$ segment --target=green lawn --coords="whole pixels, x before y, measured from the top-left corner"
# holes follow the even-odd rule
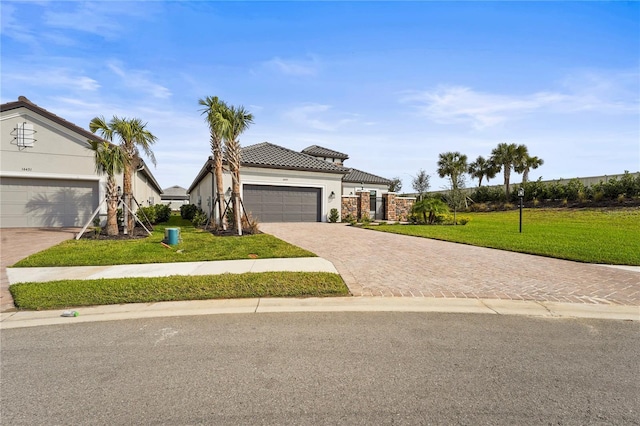
[[[640,209],[636,208],[615,209],[523,209],[523,233],[519,234],[519,211],[480,213],[461,213],[462,216],[471,217],[471,221],[464,226],[388,225],[371,226],[370,229],[494,248],[591,263],[598,263],[640,266]]]
[[[273,297],[347,296],[349,292],[340,275],[328,273],[292,272],[270,272],[264,273],[229,274],[202,276],[187,276],[86,280],[69,280],[41,283],[23,283],[9,286],[17,308],[37,310],[109,304],[226,298]],[[225,260],[237,259],[315,257],[312,253],[266,234],[221,237],[195,228],[188,222],[174,215],[165,225],[157,226],[150,237],[136,240],[98,240],[86,239],[66,241],[56,246],[33,255],[17,263],[14,267],[81,266]],[[182,242],[168,249],[161,244],[166,227],[180,227]]]
[[[13,266],[19,267],[85,266],[155,263],[205,261],[257,258],[278,258],[313,257],[317,255],[266,234],[240,236],[214,236],[209,232],[194,228],[190,222],[182,220],[179,216],[173,216],[168,223],[156,226],[151,237],[134,240],[94,240],[88,239],[70,240],[21,260]],[[165,227],[180,227],[182,241],[177,245],[169,249],[160,244],[164,237]]]
[[[228,274],[205,276],[175,276],[167,277],[56,281],[52,282],[15,284],[10,287],[16,306],[21,309],[40,310],[111,304],[230,298],[275,297],[311,297],[348,296],[349,292],[340,275],[331,273],[287,272],[267,272],[262,273]]]

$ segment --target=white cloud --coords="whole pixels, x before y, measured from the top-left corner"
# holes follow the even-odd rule
[[[142,19],[146,19],[154,13],[154,4],[145,2],[143,7],[139,8],[135,2],[66,2],[62,4],[72,8],[63,11],[48,9],[44,15],[44,24],[50,27],[92,33],[107,38],[116,38],[128,27],[123,26],[124,17],[132,17]]]
[[[310,59],[305,60],[283,59],[279,57],[276,57],[262,64],[269,69],[277,71],[286,75],[297,76],[314,76],[318,73],[320,64],[316,56],[310,56]]]
[[[113,61],[108,64],[109,69],[121,78],[126,86],[139,91],[147,93],[157,98],[165,99],[171,97],[172,93],[169,89],[150,80],[149,71],[133,70],[125,70],[119,62]]]
[[[3,75],[3,84],[19,84],[26,85],[27,88],[32,87],[56,88],[76,92],[94,92],[101,87],[97,81],[85,75],[75,73],[73,70],[62,68],[56,68],[44,69],[40,68],[26,73],[11,73]]]
[[[16,8],[9,4],[2,4],[0,16],[0,29],[3,35],[11,38],[17,41],[33,45],[36,45],[36,38],[33,31],[16,17]]]
[[[310,103],[296,107],[285,112],[284,117],[294,123],[306,127],[317,130],[328,131],[335,131],[348,124],[357,122],[358,114],[336,113],[332,111],[332,106],[314,103]]]
[[[605,76],[592,73],[566,79],[563,85],[565,91],[543,91],[522,95],[513,95],[483,92],[468,87],[441,85],[432,90],[410,92],[401,99],[402,102],[414,105],[418,112],[437,123],[467,123],[479,130],[519,118],[526,114],[548,111],[566,114],[589,111],[612,114],[622,114],[637,113],[639,107],[637,74],[630,73]]]

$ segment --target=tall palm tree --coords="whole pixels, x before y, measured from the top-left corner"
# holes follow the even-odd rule
[[[515,144],[500,143],[497,147],[492,150],[490,161],[494,163],[498,167],[498,171],[503,170],[506,199],[509,200],[510,188],[510,181],[511,169],[517,164],[518,164],[522,149]],[[520,145],[520,147],[524,147],[524,145]]]
[[[232,178],[232,204],[235,217],[234,221],[234,225],[239,235],[242,235],[242,230],[240,206],[240,179],[241,149],[239,137],[253,122],[253,115],[246,110],[243,106],[236,107],[230,106],[219,113],[222,123],[222,132],[225,144],[225,153],[229,166]]]
[[[216,198],[214,204],[217,203],[218,211],[216,222],[219,227],[223,227],[223,207],[222,203],[224,199],[223,172],[223,147],[224,111],[229,107],[216,96],[213,97],[209,96],[198,101],[200,105],[205,106],[201,110],[203,115],[206,114],[206,118],[210,131],[210,144],[214,166],[214,170],[216,185]]]
[[[454,192],[459,189],[462,175],[467,172],[468,167],[467,160],[467,156],[458,152],[448,152],[439,154],[438,167],[437,171],[440,178],[448,176],[451,182],[451,188]]]
[[[150,147],[156,142],[157,138],[151,133],[146,128],[147,123],[143,123],[140,119],[136,118],[128,119],[115,116],[107,123],[103,116],[92,118],[89,126],[93,134],[97,132],[105,139],[113,143],[114,136],[119,140],[119,144],[126,156],[128,160],[124,167],[123,180],[123,193],[129,210],[133,212],[132,182],[133,176],[133,172],[139,165],[141,161],[140,148],[155,166],[156,164],[155,157]],[[133,229],[134,223],[134,217],[129,215],[125,224],[125,234],[128,229]]]
[[[471,176],[473,178],[478,178],[478,187],[480,187],[482,183],[483,178],[487,178],[487,182],[491,179],[495,178],[498,171],[495,164],[481,156],[478,156],[474,162],[470,163],[467,171]]]
[[[522,183],[528,182],[528,177],[530,169],[536,169],[540,166],[544,164],[544,160],[536,156],[532,156],[526,155],[526,157],[522,159],[522,161],[516,166],[515,171],[518,173],[522,173]]]
[[[107,225],[106,229],[107,235],[112,236],[118,235],[117,210],[118,200],[117,187],[115,175],[121,173],[128,162],[128,159],[123,151],[119,146],[113,145],[107,142],[101,142],[90,140],[90,147],[94,152],[95,167],[97,173],[107,175],[106,195],[107,205]]]

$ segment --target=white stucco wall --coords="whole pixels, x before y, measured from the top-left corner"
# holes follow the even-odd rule
[[[327,215],[333,207],[341,211],[341,199],[340,195],[342,190],[341,174],[314,172],[306,171],[246,167],[241,169],[241,189],[243,184],[322,188],[321,201],[321,215],[322,221],[327,221]],[[202,201],[201,207],[205,212],[209,212],[207,203],[208,197],[212,197],[212,179],[210,173],[193,188],[190,194],[190,204],[197,204],[198,196],[200,196]],[[223,173],[223,186],[226,192],[232,185],[230,173]],[[334,193],[333,197],[329,194]]]
[[[106,191],[106,176],[97,174],[95,170],[94,154],[85,136],[55,122],[25,107],[22,107],[2,112],[0,119],[0,177],[34,178],[39,179],[63,179],[99,181],[98,200],[104,200]],[[141,205],[148,206],[149,197],[154,197],[155,204],[160,202],[160,194],[143,173],[138,173],[134,180],[134,195]],[[15,127],[25,122],[32,124],[35,131],[33,147],[18,147],[15,137]],[[122,186],[122,173],[116,179],[118,185]],[[101,215],[106,215],[106,206],[102,205]]]

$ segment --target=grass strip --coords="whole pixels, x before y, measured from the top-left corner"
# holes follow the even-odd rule
[[[271,235],[265,234],[238,236],[215,236],[209,232],[194,228],[189,222],[174,216],[165,224],[156,226],[151,236],[142,239],[126,240],[98,240],[86,239],[65,241],[53,247],[30,256],[16,263],[14,267],[96,266],[133,264],[209,261],[257,258],[281,258],[316,257],[315,254],[283,241]],[[182,242],[168,249],[160,244],[164,237],[164,228],[180,226]]]
[[[228,274],[201,276],[182,276],[79,280],[65,280],[41,283],[22,283],[9,286],[17,308],[28,310],[41,310],[112,304],[216,299],[270,297],[317,297],[348,296],[349,291],[339,274],[320,272],[266,272],[262,273]]]
[[[471,221],[464,226],[394,225],[382,225],[368,227],[374,230],[441,240],[583,262],[609,264],[640,266],[640,209],[636,208],[622,209],[523,209],[523,232],[519,234],[519,211],[513,211],[482,213],[458,213],[462,216],[470,217]]]

